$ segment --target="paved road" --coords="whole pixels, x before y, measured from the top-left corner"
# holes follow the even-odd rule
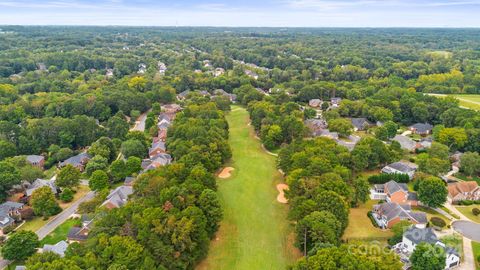
[[[134,127],[131,128],[130,131],[145,131],[145,124],[148,112],[150,112],[150,110],[148,110],[148,111],[140,115],[137,119],[135,123]]]
[[[464,236],[468,238],[477,242],[480,242],[480,224],[473,222],[465,220],[459,220],[452,223],[454,230],[460,233]]]
[[[56,228],[67,220],[71,215],[75,213],[81,203],[85,201],[89,200],[93,198],[96,192],[90,191],[81,198],[75,202],[68,208],[64,210],[41,228],[35,232],[38,235],[39,239],[43,239],[45,237]],[[9,265],[11,261],[0,259],[0,269],[3,269]]]

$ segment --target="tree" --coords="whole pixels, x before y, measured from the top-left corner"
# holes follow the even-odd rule
[[[447,146],[437,142],[432,142],[432,143],[431,147],[427,150],[427,153],[432,157],[438,158],[441,159],[448,159],[449,155],[449,149]]]
[[[360,203],[364,203],[368,200],[370,193],[370,186],[368,180],[364,177],[357,177],[357,178],[353,180],[353,191],[352,205],[355,207],[359,205]]]
[[[438,137],[438,141],[443,144],[447,145],[449,147],[454,150],[462,148],[464,146],[468,139],[465,129],[461,128],[445,128],[440,131],[439,132]]]
[[[71,202],[73,200],[74,196],[74,192],[69,188],[64,188],[61,193],[60,195],[60,199],[64,202]]]
[[[335,215],[327,211],[323,211],[319,212],[315,211],[308,215],[298,222],[296,226],[296,231],[298,242],[299,240],[298,247],[302,250],[305,244],[308,252],[310,250],[315,246],[319,244],[328,244],[337,245],[339,241],[339,237],[341,236],[341,223],[336,219]]]
[[[441,174],[448,172],[450,168],[450,163],[448,159],[441,159],[436,157],[432,157],[430,156],[426,153],[422,153],[417,156],[417,162],[419,165],[419,170],[426,173],[436,176],[438,176]]]
[[[91,175],[94,171],[100,170],[104,170],[108,168],[108,159],[105,157],[98,155],[90,159],[86,166],[85,171],[87,175]]]
[[[30,231],[20,231],[15,233],[10,237],[7,240],[2,248],[2,254],[5,259],[10,260],[24,260],[35,253],[40,244],[38,237],[34,232]]]
[[[124,139],[129,129],[129,125],[127,121],[119,116],[115,115],[108,120],[106,127],[108,129],[108,133],[109,137],[113,139],[114,138]]]
[[[44,172],[38,167],[27,164],[28,165],[22,167],[20,170],[21,179],[29,182],[33,182],[35,180],[39,178],[44,178],[45,176]]]
[[[445,265],[446,257],[444,249],[440,246],[427,243],[421,243],[416,246],[410,258],[413,270],[441,270],[445,269]]]
[[[100,190],[107,188],[108,188],[109,184],[109,180],[108,176],[106,172],[102,170],[98,170],[94,172],[93,172],[91,176],[89,181],[89,185],[90,189],[95,191]]]
[[[342,118],[337,118],[339,119],[333,119],[328,122],[329,130],[333,132],[338,132],[339,135],[343,137],[347,137],[352,134],[353,130],[353,126],[350,121],[350,120]]]
[[[402,241],[403,235],[406,229],[408,229],[411,225],[410,221],[404,220],[397,223],[392,226],[391,231],[393,234],[393,236],[389,239],[388,240],[388,244],[392,246]]]
[[[147,81],[144,77],[136,76],[131,79],[130,80],[128,83],[129,88],[135,89],[135,90],[144,92],[147,82]]]
[[[11,189],[13,185],[20,184],[21,180],[21,176],[20,174],[14,166],[9,162],[5,161],[1,161],[0,164],[0,199],[4,199],[7,194],[7,192]]]
[[[209,189],[202,190],[202,192],[198,200],[198,205],[205,215],[207,219],[207,223],[206,228],[208,233],[211,238],[217,230],[219,226],[219,222],[221,221],[223,215],[221,206],[217,195],[214,191]]]
[[[11,157],[16,155],[17,151],[15,144],[12,143],[12,142],[4,140],[0,140],[0,160],[2,160],[8,157]]]
[[[316,209],[319,211],[328,211],[336,216],[341,225],[341,229],[340,230],[343,234],[344,229],[348,226],[348,215],[349,209],[347,205],[342,197],[336,193],[332,191],[322,191],[315,197]]]
[[[142,169],[141,165],[142,161],[141,159],[135,156],[130,156],[127,160],[125,164],[127,173],[128,175],[132,175],[137,173],[141,171]]]
[[[67,165],[61,169],[57,176],[56,181],[56,185],[61,188],[66,187],[73,188],[71,187],[76,187],[78,186],[80,182],[81,172],[75,167],[69,164]]]
[[[44,217],[48,217],[60,213],[61,209],[55,199],[54,193],[52,191],[49,186],[44,186],[34,191],[31,196],[30,203],[36,215],[39,215]]]
[[[110,166],[110,174],[114,183],[120,181],[129,175],[124,161],[122,160],[115,160]]]
[[[461,156],[460,161],[460,169],[468,176],[472,176],[477,175],[480,171],[480,155],[476,152],[466,152]]]
[[[383,128],[384,126],[387,130],[388,138],[393,138],[397,134],[398,126],[395,122],[391,121],[388,121],[384,123]]]
[[[447,199],[448,191],[445,185],[444,181],[437,177],[431,176],[424,179],[419,182],[418,187],[418,196],[420,201],[426,205],[433,208],[439,207],[445,203]]]
[[[147,149],[146,148],[140,141],[136,140],[126,140],[128,141],[123,142],[121,146],[121,151],[123,155],[127,158],[133,156],[140,158],[141,158],[145,157],[147,153]]]
[[[375,137],[380,140],[385,141],[389,139],[389,136],[388,131],[386,127],[382,126],[383,127],[378,127],[374,129]]]

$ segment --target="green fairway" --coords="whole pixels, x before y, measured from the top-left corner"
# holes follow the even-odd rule
[[[229,140],[233,153],[232,161],[226,165],[235,168],[230,179],[218,179],[219,194],[224,210],[224,217],[219,231],[212,241],[207,259],[199,265],[198,269],[243,269],[248,270],[261,269],[266,270],[271,269],[280,270],[285,269],[299,257],[299,251],[293,247],[293,236],[292,228],[287,219],[288,206],[277,202],[276,198],[277,194],[276,184],[280,183],[282,178],[275,165],[276,158],[264,152],[259,141],[254,136],[253,128],[248,125],[249,120],[247,111],[243,108],[234,105],[227,117],[230,128],[230,136]]]
[[[428,94],[430,95],[440,97],[444,97],[449,96],[457,98],[459,100],[459,104],[460,106],[474,110],[480,110],[480,95],[462,94],[451,94],[447,95],[443,94]]]

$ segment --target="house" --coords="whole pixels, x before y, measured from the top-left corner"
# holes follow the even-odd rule
[[[106,69],[106,75],[104,75],[108,78],[110,78],[114,76],[113,70],[114,71],[113,69]]]
[[[405,220],[422,227],[426,226],[428,222],[426,214],[424,212],[420,212],[412,211],[410,205],[404,205],[392,202],[387,202],[379,204],[373,206],[372,217],[373,215],[374,219],[378,226],[384,229],[386,228],[390,228],[397,223],[401,221]]]
[[[47,71],[47,68],[45,64],[43,63],[37,63],[37,69],[40,71]]]
[[[339,107],[342,100],[341,98],[335,97],[333,98],[331,98],[331,105],[334,109],[335,108]]]
[[[367,129],[374,124],[372,124],[372,123],[365,118],[351,118],[351,122],[354,128],[354,131],[362,131]]]
[[[68,243],[77,242],[82,242],[88,239],[88,236],[90,229],[89,227],[85,227],[81,226],[83,227],[72,227],[69,231],[67,235],[67,239]]]
[[[250,70],[246,70],[244,71],[246,75],[256,80],[259,78],[258,74],[255,72]]]
[[[190,93],[190,91],[188,90],[184,90],[186,91],[182,91],[182,92],[176,95],[177,99],[181,101],[186,99]]]
[[[121,207],[126,204],[130,195],[133,194],[133,188],[130,186],[121,186],[119,187],[118,187],[109,194],[106,199],[102,204],[101,206],[104,206],[109,209],[117,208]]]
[[[400,204],[407,204],[413,206],[418,206],[418,201],[417,194],[408,190],[407,184],[403,183],[398,183],[392,180],[384,184],[378,184],[374,185],[374,187],[371,191],[371,198],[378,200],[384,200],[388,202]]]
[[[226,71],[222,68],[216,68],[213,73],[214,77],[218,77],[224,74],[225,72]]]
[[[156,155],[151,158],[152,162],[151,165],[155,166],[155,168],[162,166],[165,166],[171,163],[172,161],[172,156],[166,153],[161,153],[157,155]]]
[[[410,179],[412,179],[418,166],[415,164],[408,162],[403,161],[399,161],[399,162],[392,163],[382,168],[381,173],[394,174],[396,173],[399,174],[406,174],[408,175]]]
[[[145,74],[147,68],[146,64],[142,63],[140,65],[139,63],[139,68],[137,72],[139,74]]]
[[[431,134],[433,127],[431,124],[425,123],[417,123],[409,127],[413,134],[424,135],[422,136],[426,135]]]
[[[59,163],[59,167],[61,168],[64,167],[69,164],[75,167],[81,171],[83,171],[85,167],[85,166],[91,158],[91,157],[88,153],[84,152],[74,156],[73,156],[69,158],[64,161]]]
[[[454,166],[459,168],[461,164],[460,165],[461,158],[463,154],[462,152],[458,151],[457,151],[449,157],[451,162],[452,162],[452,166]]]
[[[176,104],[166,104],[162,106],[163,111],[166,113],[173,113],[173,114],[178,112],[182,109],[180,105]]]
[[[68,247],[68,243],[66,241],[62,240],[54,245],[45,244],[42,249],[42,252],[47,252],[49,251],[59,255],[60,257],[64,257],[65,255],[65,253]]]
[[[325,120],[321,119],[306,119],[304,123],[306,127],[310,130],[311,136],[315,137],[320,136],[323,130],[327,128],[327,124]]]
[[[424,243],[428,243],[442,248],[445,252],[446,258],[445,265],[445,269],[450,269],[459,265],[460,263],[460,256],[458,252],[453,248],[447,246],[437,238],[432,228],[424,228],[416,226],[412,226],[404,232],[402,237],[402,241],[394,246],[393,249],[400,256],[402,260],[409,264],[409,259],[418,244]]]
[[[431,137],[426,137],[428,138],[423,138],[417,143],[416,148],[416,149],[423,150],[430,148],[432,144],[433,140]]]
[[[158,67],[159,73],[162,75],[164,75],[167,69],[167,67],[164,62],[159,61],[157,65]]]
[[[154,143],[152,143],[152,145],[149,149],[149,156],[152,157],[162,153],[166,153],[166,147],[165,142],[161,141]]]
[[[448,196],[447,198],[450,203],[456,203],[463,200],[480,200],[480,188],[477,182],[475,181],[460,181],[462,182],[458,182],[450,183],[448,185]]]
[[[310,100],[309,101],[309,106],[315,108],[317,108],[321,106],[323,102],[322,100],[318,99],[312,99]]]
[[[158,122],[157,126],[159,130],[159,132],[162,131],[167,131],[170,126],[171,126],[171,122],[167,120],[164,119],[159,122]]]
[[[211,62],[210,60],[203,60],[203,63],[204,67],[208,68],[212,67]]]
[[[127,186],[133,186],[133,185],[135,178],[136,177],[126,177],[124,181],[124,185]]]
[[[327,129],[325,129],[321,131],[319,136],[324,137],[325,137],[336,140],[340,137],[339,136],[337,132],[331,132]]]
[[[406,136],[401,135],[397,135],[391,140],[396,141],[400,144],[401,148],[409,151],[410,152],[414,152],[417,147],[417,142]]]
[[[21,265],[17,265],[16,267],[15,265],[15,270],[26,270],[27,269],[26,266]]]
[[[24,204],[15,202],[8,201],[1,204],[0,205],[0,236],[4,234],[4,230],[7,228],[11,228],[15,223],[16,220],[21,219],[21,215],[20,210],[23,209]]]
[[[199,94],[204,97],[210,97],[211,95],[208,91],[202,90],[203,91],[199,91]]]
[[[45,161],[45,159],[43,156],[39,155],[27,155],[26,157],[26,161],[33,166],[43,169]]]
[[[55,179],[46,180],[44,179],[36,179],[35,181],[26,188],[25,193],[26,196],[29,197],[33,194],[34,191],[38,189],[46,186],[50,188],[52,190],[53,194],[57,194],[58,193],[58,189],[55,183]]]

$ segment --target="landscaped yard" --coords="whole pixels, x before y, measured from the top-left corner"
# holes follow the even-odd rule
[[[235,105],[232,110],[227,116],[230,128],[230,136],[229,140],[233,153],[233,159],[227,166],[233,167],[232,177],[225,179],[218,179],[218,191],[224,211],[224,217],[219,231],[212,241],[208,257],[199,265],[197,269],[287,269],[288,265],[293,263],[301,254],[294,246],[294,235],[292,231],[292,226],[287,219],[288,206],[276,201],[277,192],[276,185],[282,181],[282,177],[276,169],[276,158],[264,152],[259,141],[254,138],[253,127],[247,126],[248,120],[248,114],[246,110]]]
[[[478,259],[480,256],[480,243],[472,241],[472,246],[475,262],[476,260],[476,269],[479,270],[480,270],[480,263]]]
[[[62,209],[65,209],[72,205],[74,202],[82,197],[87,193],[90,191],[89,187],[82,185],[81,185],[76,189],[76,193],[74,194],[74,198],[71,202],[67,203],[62,203],[64,202],[59,201],[59,204]]]
[[[415,206],[417,207],[412,207],[412,210],[417,211],[425,212],[427,216],[428,222],[433,217],[437,217],[443,219],[447,225],[448,223],[449,225],[449,219],[443,215],[432,209],[427,207],[421,206]]]
[[[477,208],[480,209],[480,205],[472,205],[468,206],[455,206],[457,210],[458,210],[464,215],[471,220],[475,222],[480,223],[480,215],[478,216],[473,215],[472,210],[473,208]]]
[[[349,224],[344,234],[343,239],[346,240],[380,240],[385,241],[394,235],[390,230],[383,230],[374,226],[371,221],[369,217],[367,216],[368,212],[372,210],[373,205],[379,202],[374,200],[370,200],[356,208],[351,208],[349,216]]]
[[[81,225],[81,221],[78,219],[68,219],[62,224],[58,227],[52,232],[43,239],[41,241],[41,245],[48,244],[55,244],[62,240],[66,240],[67,239],[67,235],[70,229],[75,226]]]
[[[19,231],[27,230],[32,231],[36,231],[45,225],[49,220],[50,219],[45,220],[41,217],[34,217],[34,218],[25,222],[18,230]]]

